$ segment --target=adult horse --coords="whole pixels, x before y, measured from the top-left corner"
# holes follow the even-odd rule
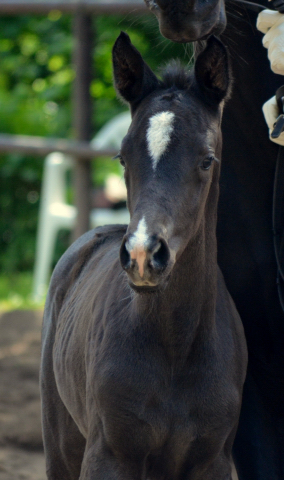
[[[130,42],[129,37],[122,32],[113,49],[114,78],[119,93],[131,105],[132,121],[118,157],[124,166],[131,220],[129,226],[109,226],[89,232],[78,240],[64,255],[54,271],[44,314],[41,383],[43,410],[43,429],[48,478],[62,480],[120,480],[227,480],[231,479],[231,449],[238,421],[247,360],[246,346],[242,324],[217,265],[216,238],[216,221],[221,149],[221,118],[224,101],[231,86],[226,48],[214,37],[197,60],[194,74],[190,74],[176,65],[166,70],[163,81],[159,81]]]
[[[265,50],[262,45],[262,35],[255,29],[257,13],[239,2],[227,2],[228,25],[222,37],[223,42],[228,45],[232,59],[234,86],[232,97],[225,109],[223,120],[223,162],[221,175],[217,233],[218,243],[218,261],[243,322],[248,345],[249,360],[239,427],[233,451],[238,474],[240,480],[279,480],[284,478],[284,317],[279,301],[276,282],[277,269],[274,251],[272,225],[272,208],[274,176],[278,147],[269,140],[267,128],[261,112],[262,106],[275,92],[283,81],[283,77],[277,77],[270,69]],[[175,41],[196,41],[212,32],[221,33],[224,28],[224,0],[144,0],[158,17],[162,34]],[[260,0],[264,6],[269,6],[264,0]]]

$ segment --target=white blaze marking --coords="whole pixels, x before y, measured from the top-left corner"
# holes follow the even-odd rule
[[[145,245],[148,238],[146,221],[144,216],[139,222],[137,228],[137,229],[133,236],[131,236],[131,237],[127,243],[126,247],[129,252],[133,250],[135,247],[139,246],[143,246]]]
[[[145,220],[145,216],[139,221],[136,232],[133,234],[125,246],[130,254],[131,259],[136,260],[140,277],[143,278],[144,274],[144,267],[147,255],[145,247],[148,239],[147,230],[147,226]]]
[[[153,168],[155,170],[160,159],[162,155],[166,150],[171,138],[170,136],[173,131],[173,122],[175,116],[173,112],[168,111],[164,111],[154,115],[150,118],[149,125],[147,132],[148,150],[152,158]]]

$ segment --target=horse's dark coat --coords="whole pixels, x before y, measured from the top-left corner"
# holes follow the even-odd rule
[[[155,13],[159,20],[159,24],[161,32],[164,36],[178,42],[188,42],[207,37],[210,34],[218,34],[223,31],[226,24],[226,20],[224,0],[211,0],[206,2],[198,0],[145,0],[146,5]]]
[[[225,109],[222,126],[223,134],[223,152],[217,234],[218,242],[218,260],[229,290],[233,297],[243,322],[248,344],[249,360],[239,427],[234,448],[234,456],[240,480],[280,480],[284,479],[284,316],[278,299],[276,281],[276,265],[273,247],[272,214],[273,181],[278,147],[269,140],[267,127],[261,111],[263,105],[283,82],[283,77],[272,72],[267,57],[267,51],[262,45],[263,35],[255,29],[257,13],[235,2],[226,1],[228,26],[221,38],[231,52],[234,81],[233,94]],[[176,26],[180,20],[179,9],[189,38],[195,40],[201,39],[195,22],[211,26],[210,7],[214,7],[215,1],[207,1],[208,18],[186,14],[194,4],[197,12],[203,9],[204,2],[165,0],[160,2],[166,16],[172,9],[170,21],[174,23],[172,35],[167,35],[170,39],[182,41],[184,33],[178,39]],[[262,0],[256,2],[270,8],[269,2]],[[153,8],[159,19],[158,6]]]
[[[89,232],[72,245],[59,262],[53,275],[44,314],[41,380],[44,439],[48,479],[164,480],[229,480],[231,476],[231,449],[237,426],[246,367],[246,348],[241,322],[216,263],[216,215],[220,163],[213,158],[221,154],[221,105],[229,90],[229,74],[226,52],[221,43],[214,38],[196,63],[196,75],[189,75],[183,89],[161,83],[148,68],[126,35],[122,33],[113,50],[115,84],[124,98],[131,98],[133,121],[120,151],[124,163],[131,220],[129,228],[113,225]],[[175,129],[167,151],[163,155],[154,171],[145,140],[148,121],[155,114],[166,110],[174,115]],[[149,242],[143,243],[149,260],[144,266],[155,286],[149,290],[145,284],[139,287],[140,294],[132,292],[128,283],[135,285],[137,274],[135,260],[127,261],[127,242],[133,235],[142,216],[146,219]],[[122,269],[119,262],[120,257],[127,274]]]
[[[234,448],[234,455],[240,480],[264,480],[268,478],[279,480],[284,478],[284,317],[277,294],[276,275],[276,264],[273,247],[272,214],[273,183],[278,147],[269,140],[267,127],[262,114],[262,106],[276,91],[283,81],[282,76],[275,75],[270,69],[266,50],[262,45],[262,34],[256,31],[256,13],[234,7],[235,18],[228,14],[229,25],[224,35],[224,40],[231,48],[233,61],[234,87],[233,95],[224,114],[222,127],[224,134],[222,173],[220,183],[220,196],[217,233],[218,241],[218,260],[225,277],[228,288],[235,301],[244,325],[249,351],[249,363],[239,430]]]

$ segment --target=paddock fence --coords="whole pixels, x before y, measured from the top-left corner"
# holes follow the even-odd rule
[[[40,137],[0,134],[0,153],[16,153],[31,154],[39,157],[43,160],[48,153],[59,151],[73,156],[75,161],[74,176],[74,189],[75,205],[78,212],[76,224],[73,234],[73,239],[77,238],[89,229],[90,208],[90,195],[85,194],[91,189],[90,176],[91,160],[99,156],[114,156],[117,152],[113,150],[98,150],[91,147],[90,142],[93,133],[91,119],[95,104],[94,100],[90,95],[90,84],[94,77],[92,69],[92,49],[95,39],[95,32],[92,26],[92,16],[105,14],[114,15],[138,15],[150,13],[142,0],[32,0],[28,1],[22,0],[0,0],[0,16],[10,15],[37,14],[47,15],[51,10],[58,10],[64,13],[73,14],[73,33],[74,39],[73,64],[76,74],[73,86],[72,97],[72,121],[75,138],[71,140],[67,139],[55,139]]]

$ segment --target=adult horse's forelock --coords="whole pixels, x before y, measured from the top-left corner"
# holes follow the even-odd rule
[[[202,0],[145,0],[146,5],[158,18],[160,30],[163,36],[173,41],[185,43],[206,38],[212,34],[219,35],[225,29],[226,23],[224,0],[209,0],[205,2]]]

